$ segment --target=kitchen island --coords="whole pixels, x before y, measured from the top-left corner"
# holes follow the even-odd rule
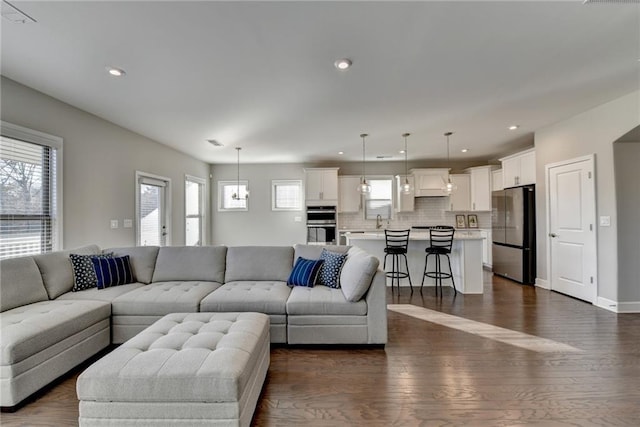
[[[482,248],[483,238],[478,231],[461,231],[457,230],[454,236],[452,251],[450,255],[452,268],[457,290],[464,294],[483,294],[483,257]],[[425,248],[429,246],[430,236],[428,232],[412,230],[410,234],[407,257],[411,279],[414,287],[420,287],[425,264]],[[347,244],[359,247],[378,258],[382,267],[384,261],[385,235],[384,230],[358,233],[354,232],[346,233]],[[425,277],[425,286],[435,286],[435,280],[431,278]],[[435,268],[435,258],[430,256],[429,265],[430,270]],[[443,279],[443,286],[451,286],[451,280]],[[409,286],[408,280],[403,279],[400,286]],[[442,259],[443,269],[447,271],[446,259]],[[404,267],[402,261],[400,267]]]

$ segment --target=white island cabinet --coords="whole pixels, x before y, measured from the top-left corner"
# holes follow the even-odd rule
[[[478,231],[456,231],[450,256],[454,278],[457,290],[464,294],[483,294],[483,238]],[[411,232],[410,235],[407,255],[410,275],[415,289],[419,288],[422,281],[425,259],[425,249],[429,244],[429,232]],[[380,268],[382,268],[384,259],[385,237],[384,230],[375,232],[353,233],[346,233],[347,244],[356,246],[377,257],[380,261]],[[425,286],[435,286],[434,279],[425,277]],[[431,256],[429,262],[429,269],[435,266],[435,258]],[[445,259],[441,259],[443,268],[446,272],[448,267]],[[401,279],[401,286],[409,286],[407,279]],[[450,286],[451,280],[443,279],[443,286]],[[389,260],[387,268],[392,264]]]

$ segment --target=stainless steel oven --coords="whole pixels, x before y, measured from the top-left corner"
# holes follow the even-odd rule
[[[336,206],[309,206],[307,209],[307,244],[326,245],[335,245],[337,241],[337,231],[336,210]]]

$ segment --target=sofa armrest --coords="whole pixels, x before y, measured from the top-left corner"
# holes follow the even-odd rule
[[[387,315],[386,292],[386,277],[384,271],[378,269],[374,276],[370,287],[365,297],[367,308],[368,344],[387,344]]]

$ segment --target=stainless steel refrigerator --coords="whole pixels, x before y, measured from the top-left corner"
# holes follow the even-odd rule
[[[535,185],[516,187],[492,192],[492,237],[493,273],[524,284],[534,284],[536,273],[535,203]]]

